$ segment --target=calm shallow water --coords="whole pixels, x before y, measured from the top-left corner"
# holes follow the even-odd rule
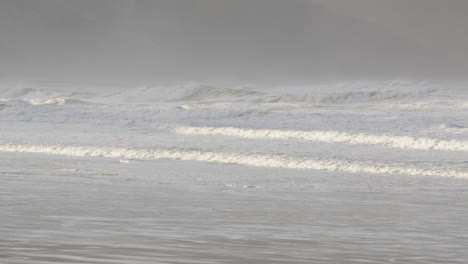
[[[143,162],[125,164],[114,160],[69,158],[41,155],[15,154],[0,154],[2,162],[0,166],[0,258],[2,263],[466,263],[468,259],[468,224],[467,181],[459,179],[441,179],[425,177],[352,175],[305,171],[251,168],[234,165],[206,164],[176,161]]]

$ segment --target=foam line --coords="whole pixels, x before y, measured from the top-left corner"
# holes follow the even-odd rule
[[[381,135],[358,133],[352,133],[333,131],[307,131],[285,130],[249,129],[230,127],[190,127],[189,126],[174,128],[173,131],[178,134],[189,135],[216,135],[254,139],[290,139],[306,141],[334,143],[354,144],[375,145],[380,145],[385,147],[405,149],[424,150],[459,151],[468,152],[468,141],[452,140],[446,140],[422,137],[404,136],[397,136]]]
[[[38,153],[82,157],[98,157],[151,160],[168,159],[229,164],[235,164],[258,167],[271,168],[277,168],[332,171],[354,173],[383,174],[396,174],[422,176],[430,176],[464,178],[468,178],[468,170],[454,170],[438,168],[405,167],[367,162],[351,162],[343,160],[333,159],[309,159],[279,155],[212,152],[206,151],[175,150],[153,149],[137,149],[91,146],[72,146],[50,145],[12,144],[0,144],[0,152]]]

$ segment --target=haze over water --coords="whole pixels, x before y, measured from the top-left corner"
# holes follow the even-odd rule
[[[85,86],[97,89],[101,86],[131,87],[193,81],[212,84],[310,84],[319,81],[335,81],[380,79],[453,80],[464,79],[468,58],[465,47],[468,43],[464,28],[468,21],[464,13],[468,4],[464,1],[443,2],[435,0],[413,1],[375,1],[363,0],[343,1],[295,0],[291,1],[271,0],[200,0],[196,1],[174,0],[103,0],[99,1],[27,0],[7,0],[1,2],[0,17],[0,59],[0,78],[5,82],[17,82],[35,85],[61,87]]]
[[[468,233],[466,222],[468,215],[468,93],[464,85],[467,66],[466,1],[398,0],[107,0],[5,0],[0,2],[0,263],[25,264],[50,263],[348,263],[467,263]]]

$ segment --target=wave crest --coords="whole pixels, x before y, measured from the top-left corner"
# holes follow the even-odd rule
[[[102,157],[124,159],[157,160],[163,159],[230,164],[258,167],[309,170],[320,170],[336,172],[378,174],[395,174],[417,176],[428,176],[462,178],[468,178],[468,171],[464,170],[438,168],[434,167],[405,167],[394,165],[379,164],[374,162],[354,161],[350,161],[334,159],[315,159],[295,157],[275,154],[226,153],[221,152],[183,150],[147,149],[135,149],[111,147],[89,146],[36,145],[22,144],[4,144],[0,146],[0,152],[38,153],[43,154],[61,155],[81,157]]]
[[[202,85],[191,83],[185,86],[171,87],[144,87],[108,93],[101,93],[52,91],[40,89],[24,88],[8,88],[0,91],[0,100],[22,100],[35,104],[50,103],[61,104],[82,102],[110,104],[135,103],[170,102],[176,101],[181,102],[236,102],[259,103],[297,103],[320,104],[339,104],[372,102],[413,97],[419,98],[438,91],[425,83],[387,82],[358,82],[356,83],[319,85],[297,88],[286,87],[266,89],[242,88],[225,88]]]
[[[335,143],[342,143],[354,145],[360,144],[365,145],[378,145],[391,148],[422,150],[432,150],[468,152],[468,141],[450,140],[444,140],[432,138],[428,138],[408,136],[396,136],[372,134],[353,133],[334,131],[310,131],[282,130],[250,129],[230,127],[186,127],[175,128],[174,132],[178,134],[189,135],[216,135],[243,138],[256,139],[292,139],[304,141]]]

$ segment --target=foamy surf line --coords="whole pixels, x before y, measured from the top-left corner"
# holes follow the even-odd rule
[[[187,135],[215,135],[253,139],[291,139],[305,141],[333,143],[340,143],[358,145],[380,145],[385,147],[394,148],[420,150],[462,151],[463,152],[468,152],[468,141],[450,140],[446,140],[422,137],[381,135],[358,133],[353,133],[333,131],[307,131],[285,130],[249,129],[230,127],[191,127],[185,126],[174,128],[173,131],[178,134]]]
[[[127,159],[150,160],[168,159],[188,161],[206,162],[226,164],[234,164],[257,167],[270,168],[298,169],[305,170],[317,170],[352,173],[383,174],[396,174],[422,176],[430,176],[464,178],[468,178],[468,170],[454,170],[438,168],[405,167],[388,165],[369,162],[351,162],[343,160],[333,159],[306,159],[281,155],[234,153],[213,152],[205,151],[172,150],[154,149],[141,149],[121,148],[94,146],[73,146],[51,145],[13,144],[0,144],[0,152],[35,153],[81,157],[101,157]]]

